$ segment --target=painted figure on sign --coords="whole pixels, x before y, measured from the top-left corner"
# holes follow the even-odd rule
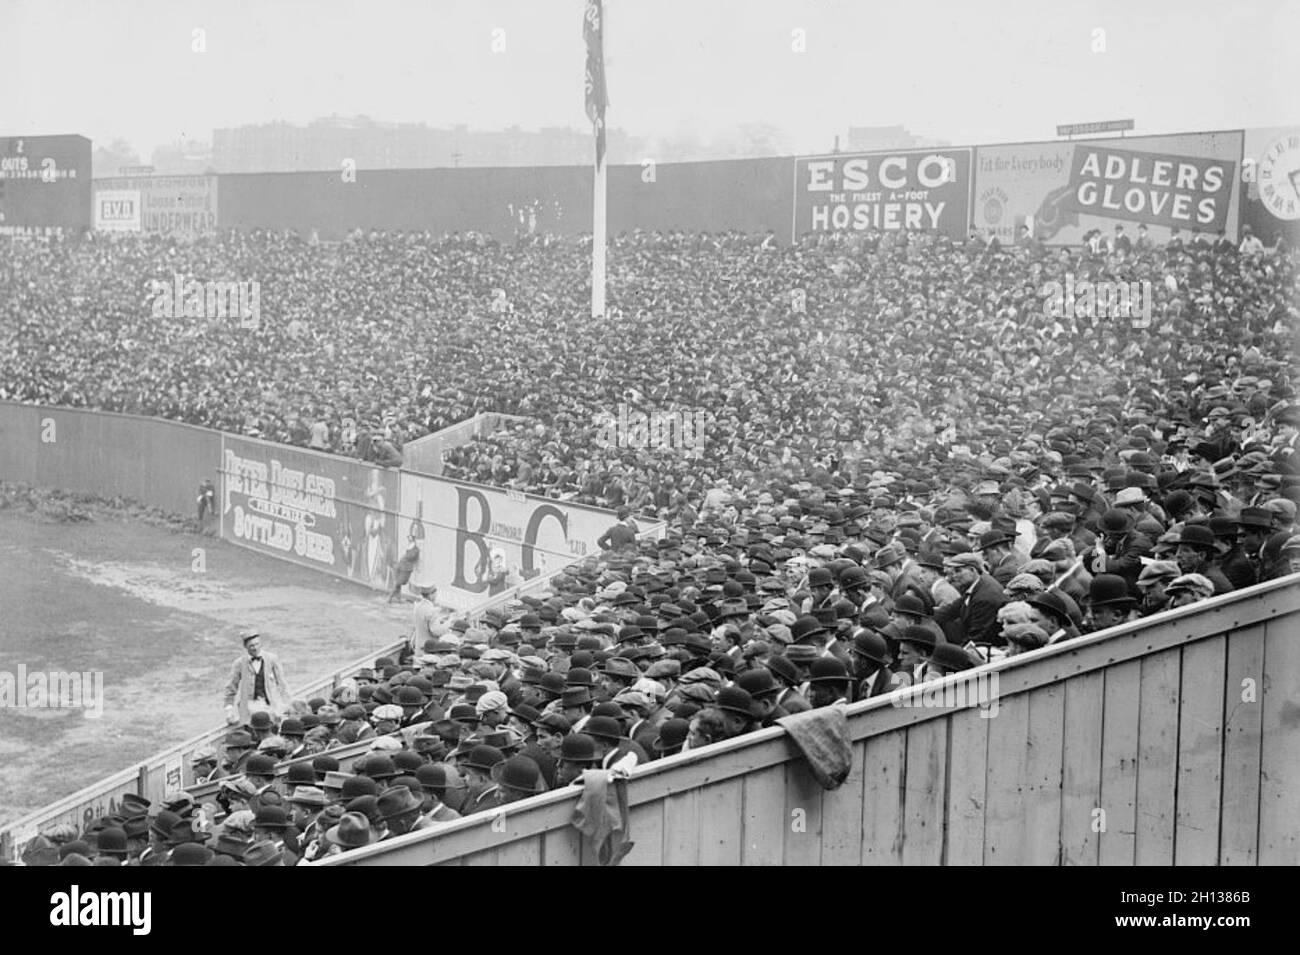
[[[365,497],[368,507],[364,518],[365,538],[364,545],[365,579],[373,588],[388,590],[393,561],[387,550],[387,543],[384,533],[386,521],[385,492],[380,480],[380,472],[376,469],[371,469]]]

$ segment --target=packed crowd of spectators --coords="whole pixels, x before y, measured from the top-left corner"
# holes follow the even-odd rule
[[[345,417],[392,444],[486,409],[534,418],[451,454],[449,474],[617,508],[621,524],[601,538],[604,550],[551,579],[549,590],[477,619],[440,624],[426,590],[414,608],[408,650],[343,683],[330,699],[296,700],[281,712],[254,712],[196,767],[216,792],[182,795],[164,807],[134,804],[82,831],[45,832],[29,849],[32,864],[296,864],[580,782],[583,770],[657,759],[743,734],[801,712],[867,699],[1299,571],[1300,415],[1292,375],[1297,262],[1290,251],[1200,240],[1159,246],[1091,240],[1081,251],[910,236],[820,237],[789,249],[755,236],[633,236],[616,241],[610,257],[614,312],[601,323],[586,317],[582,242],[536,239],[505,247],[485,241],[373,236],[330,248],[269,236],[230,237],[176,248],[145,240],[60,247],[56,259],[7,276],[19,303],[5,302],[5,350],[35,335],[46,347],[22,352],[2,386],[9,397],[159,413],[296,441],[323,421],[332,447]],[[104,289],[74,286],[88,304],[72,310],[70,290],[45,284],[49,271],[134,287],[162,263],[183,273],[238,266],[286,289],[280,309],[255,332],[169,322],[152,331],[121,301],[105,314]],[[1044,306],[1049,282],[1080,288],[1083,281],[1150,282],[1150,314],[1106,316]],[[609,430],[621,403],[638,411],[706,412],[702,440],[650,447]],[[373,738],[370,752],[345,772],[331,750]],[[662,540],[638,540],[635,513],[667,520]]]
[[[830,465],[857,475],[892,457],[982,439],[986,428],[1090,412],[1091,402],[1109,393],[1191,412],[1197,388],[1234,375],[1257,354],[1274,369],[1290,358],[1294,265],[1285,250],[1244,254],[1203,241],[1122,252],[1003,247],[927,236],[822,236],[791,248],[757,236],[631,234],[613,241],[609,261],[610,315],[601,321],[587,315],[589,241],[532,237],[509,245],[486,239],[374,234],[331,246],[275,233],[231,233],[189,243],[139,236],[29,242],[7,239],[0,281],[0,349],[7,360],[0,398],[149,414],[393,463],[405,442],[487,410],[535,419],[450,457],[452,474],[613,506],[623,499],[661,511],[700,495],[723,477],[744,486],[774,474],[790,478]],[[601,420],[626,405],[648,412],[703,412],[707,425],[691,457],[602,443]],[[1067,278],[1151,283],[1150,325],[1145,319],[1050,315],[1043,289]],[[177,279],[258,282],[261,315],[257,329],[228,316],[159,316],[156,302]]]
[[[134,797],[83,830],[61,825],[38,835],[23,851],[27,865],[295,865],[435,827],[554,789],[581,786],[586,771],[627,768],[738,736],[799,713],[876,697],[1266,580],[1300,571],[1294,482],[1273,495],[1267,475],[1206,472],[1172,491],[1150,452],[1124,448],[1126,468],[1083,465],[1074,482],[1040,489],[1015,476],[984,479],[934,510],[909,502],[907,486],[884,478],[862,487],[794,487],[779,501],[767,494],[707,512],[696,533],[618,544],[555,577],[549,594],[523,598],[507,611],[439,625],[425,590],[415,608],[407,649],[341,682],[328,698],[294,699],[281,712],[253,708],[217,749],[194,754],[191,787],[158,807]],[[1003,505],[1019,491],[1034,518],[1013,518]],[[1300,412],[1292,410],[1278,432],[1296,438]],[[1260,484],[1267,487],[1229,517],[1229,506]]]

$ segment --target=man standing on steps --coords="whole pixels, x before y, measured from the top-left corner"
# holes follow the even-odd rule
[[[255,630],[247,630],[240,634],[246,654],[239,657],[232,664],[230,678],[225,689],[224,702],[227,724],[247,724],[253,709],[265,709],[274,714],[282,714],[288,710],[291,694],[278,657],[261,649],[260,634]]]

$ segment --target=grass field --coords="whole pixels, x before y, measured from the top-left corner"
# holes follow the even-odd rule
[[[0,670],[16,673],[22,663],[28,671],[103,671],[104,710],[99,719],[74,710],[0,708],[0,822],[40,808],[162,749],[222,723],[222,692],[231,661],[243,652],[236,635],[242,627],[255,626],[264,634],[264,646],[280,656],[291,687],[298,688],[399,637],[405,629],[410,606],[385,605],[384,597],[359,586],[247,551],[219,540],[103,515],[89,523],[53,523],[12,511],[0,511]],[[195,548],[202,548],[202,570],[196,570]]]

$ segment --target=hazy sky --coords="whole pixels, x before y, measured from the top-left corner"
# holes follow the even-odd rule
[[[768,122],[781,128],[797,151],[822,151],[850,125],[905,125],[914,133],[965,142],[1052,138],[1055,123],[1133,117],[1139,133],[1277,125],[1300,120],[1296,94],[1300,87],[1300,3],[1295,0],[1107,0],[1100,2],[949,0],[607,0],[607,65],[611,102],[609,123],[636,136],[655,138],[691,131],[704,138],[743,122]],[[0,60],[5,90],[0,103],[0,134],[81,133],[101,142],[125,137],[146,160],[154,147],[187,136],[208,140],[214,128],[281,119],[300,123],[328,114],[366,114],[375,119],[490,128],[583,125],[581,0],[0,0]],[[206,30],[206,53],[191,51],[193,29]],[[1095,28],[1104,29],[1105,52],[1093,53]],[[505,51],[492,51],[496,29],[504,30]],[[805,52],[795,52],[795,29],[805,31]]]

